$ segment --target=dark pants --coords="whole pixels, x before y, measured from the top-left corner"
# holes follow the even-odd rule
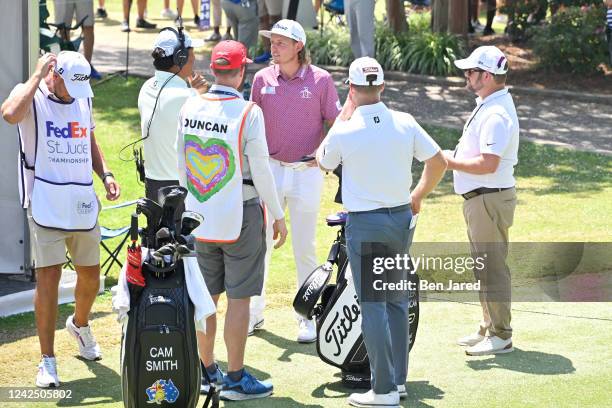
[[[368,301],[362,295],[367,289],[362,286],[363,278],[362,273],[372,275],[373,271],[362,271],[362,243],[381,243],[386,245],[398,254],[407,254],[411,243],[410,226],[412,214],[409,206],[403,206],[401,210],[388,209],[369,212],[350,212],[347,221],[346,232],[348,256],[356,291],[359,297],[362,316],[362,332],[370,363],[372,388],[376,394],[385,394],[397,390],[397,385],[402,385],[406,382],[408,363],[409,327],[408,298],[386,301]]]

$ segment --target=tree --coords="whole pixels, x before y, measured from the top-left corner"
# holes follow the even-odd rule
[[[449,0],[432,0],[432,31],[439,33],[447,32],[448,28],[449,10]]]
[[[388,18],[388,22],[390,27],[394,32],[398,33],[403,32],[408,30],[408,25],[403,0],[386,0],[386,10]]]
[[[433,0],[432,11],[432,30],[435,32],[448,32],[463,36],[467,36],[468,24],[468,12],[469,0]]]

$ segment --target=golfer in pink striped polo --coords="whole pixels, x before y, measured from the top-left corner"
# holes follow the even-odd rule
[[[283,208],[289,207],[293,250],[297,273],[298,288],[316,267],[315,238],[317,220],[323,183],[323,176],[316,166],[316,161],[303,161],[305,156],[313,156],[326,134],[325,126],[330,127],[341,110],[341,106],[331,75],[326,71],[310,64],[305,50],[306,36],[301,24],[291,20],[281,20],[274,25],[270,31],[260,31],[260,35],[270,38],[272,56],[274,64],[257,72],[253,80],[251,98],[263,111],[271,167],[276,183],[279,200]],[[265,280],[262,295],[251,299],[249,334],[263,326],[263,312],[265,304]],[[317,340],[314,321],[298,318],[299,329],[297,338],[298,342],[308,343]],[[271,226],[267,225],[268,250],[266,256],[266,277],[269,267],[272,244]]]

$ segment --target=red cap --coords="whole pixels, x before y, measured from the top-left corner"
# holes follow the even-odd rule
[[[237,69],[248,63],[252,63],[252,60],[247,58],[247,49],[242,43],[232,40],[226,40],[220,42],[213,48],[211,58],[211,68],[221,70]],[[225,59],[230,65],[216,65],[215,62],[218,59]]]

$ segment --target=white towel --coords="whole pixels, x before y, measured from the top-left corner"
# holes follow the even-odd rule
[[[194,257],[187,257],[183,259],[186,283],[188,294],[194,306],[195,311],[194,316],[197,331],[206,332],[206,319],[216,312],[216,308],[205,283],[196,258]],[[117,319],[119,323],[126,324],[130,307],[130,297],[126,275],[127,264],[124,265],[120,272],[117,286],[111,288],[113,309],[118,315]],[[142,248],[142,260],[147,259],[148,252],[148,248]]]

